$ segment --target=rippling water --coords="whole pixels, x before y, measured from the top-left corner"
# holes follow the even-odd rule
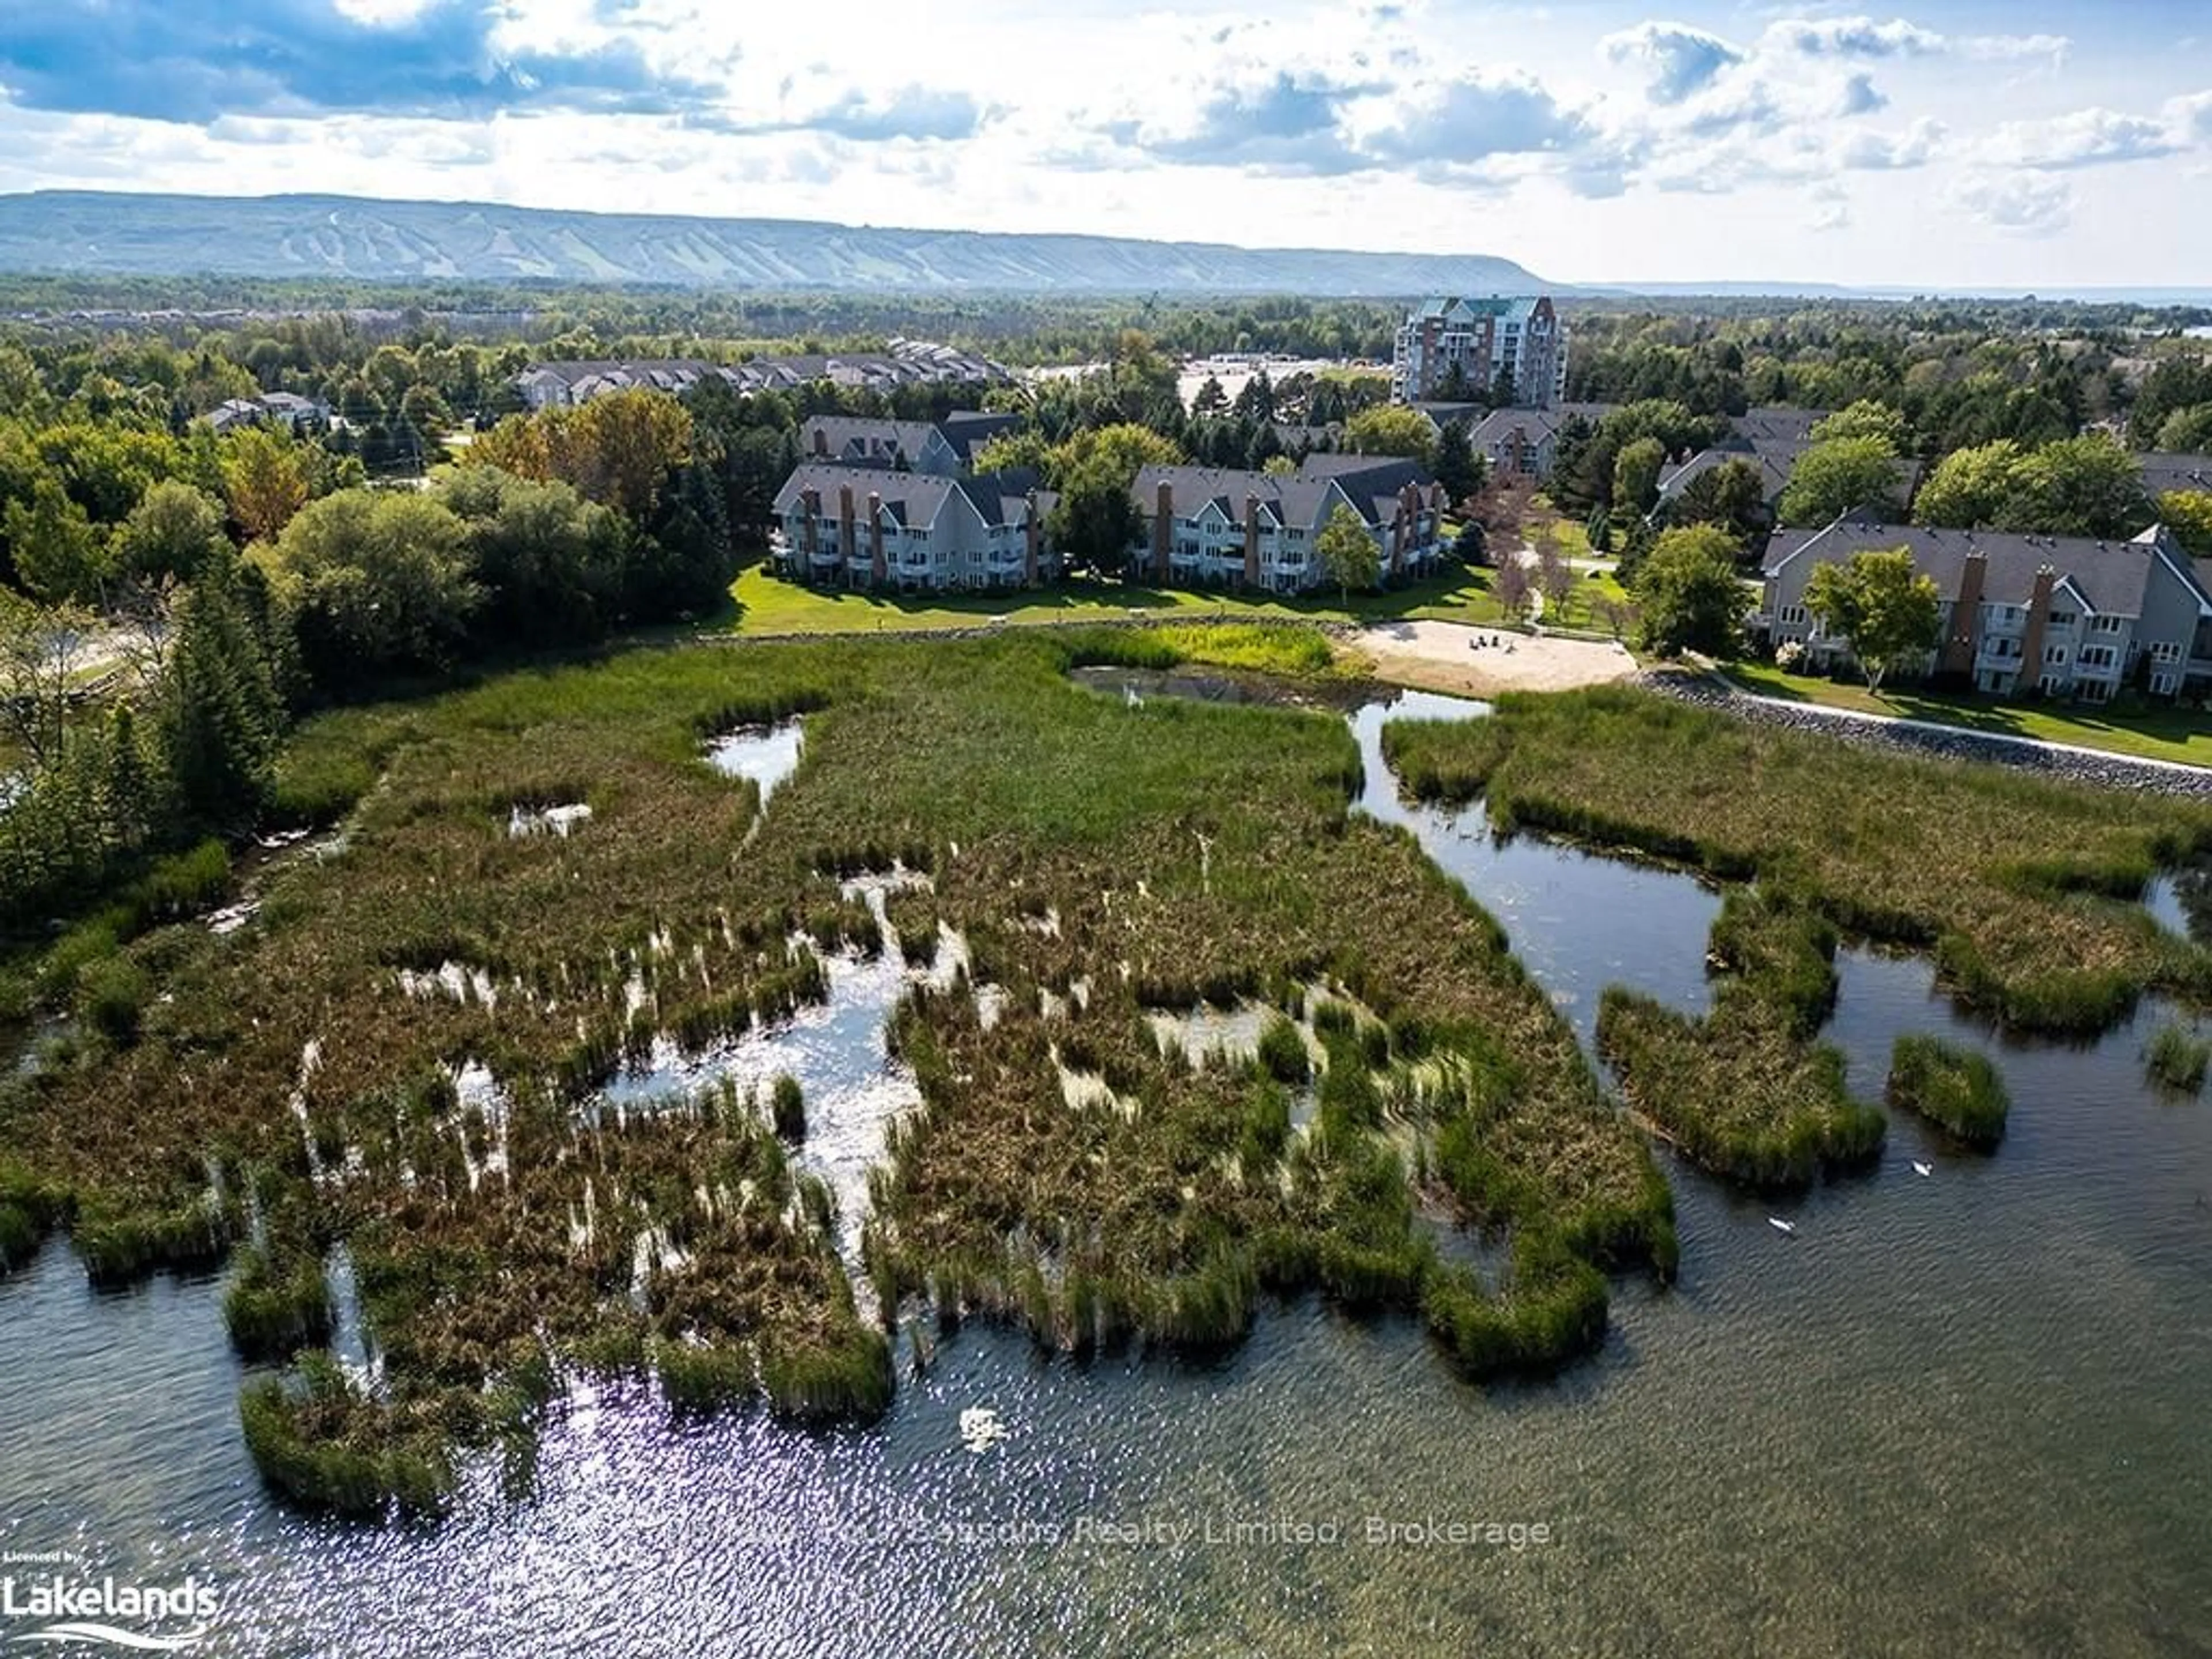
[[[1252,1339],[1218,1363],[1119,1355],[1079,1365],[1001,1332],[965,1328],[872,1429],[806,1434],[746,1414],[674,1424],[643,1394],[580,1389],[547,1435],[538,1493],[511,1505],[483,1488],[441,1529],[378,1532],[301,1520],[267,1502],[240,1442],[216,1285],[162,1280],[122,1297],[95,1297],[58,1245],[0,1292],[0,1550],[77,1549],[119,1571],[213,1578],[226,1598],[212,1652],[258,1655],[1211,1652],[2142,1655],[2211,1652],[2212,1105],[2171,1102],[2144,1085],[2139,1055],[2161,1007],[2089,1047],[2003,1042],[1935,995],[1925,961],[1849,951],[1833,1030],[1860,1091],[1877,1093],[1899,1031],[1938,1030],[1997,1059],[2015,1099],[2008,1137],[1993,1158],[1949,1154],[1917,1121],[1896,1116],[1881,1167],[1793,1202],[1794,1239],[1765,1226],[1768,1211],[1673,1163],[1685,1254],[1680,1284],[1666,1293],[1624,1280],[1604,1352],[1553,1384],[1479,1390],[1457,1382],[1407,1323],[1352,1322],[1306,1300],[1265,1312]],[[1688,1007],[1704,1006],[1704,938],[1718,896],[1685,877],[1524,841],[1493,847],[1479,816],[1401,809],[1376,750],[1380,708],[1358,714],[1371,811],[1407,824],[1490,908],[1585,1037],[1601,986],[1621,977]],[[1368,1520],[1543,1524],[1540,1543],[1370,1542]],[[1011,1437],[980,1457],[962,1449],[957,1417],[969,1406],[995,1407]]]

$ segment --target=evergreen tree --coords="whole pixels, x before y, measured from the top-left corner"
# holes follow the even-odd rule
[[[252,822],[269,791],[283,712],[267,659],[246,605],[240,603],[239,575],[234,561],[220,556],[204,568],[200,579],[185,590],[173,613],[175,640],[160,701],[161,745],[176,810],[185,823],[220,830],[240,828]]]
[[[1435,472],[1438,483],[1444,488],[1448,502],[1455,507],[1480,490],[1482,477],[1481,465],[1473,453],[1468,428],[1464,421],[1454,420],[1444,425],[1436,449]]]
[[[143,845],[155,817],[153,790],[131,707],[126,702],[118,702],[111,714],[106,735],[107,769],[106,809],[110,844],[122,850],[133,850]]]
[[[1593,553],[1601,554],[1609,551],[1612,534],[1611,514],[1601,507],[1592,509],[1586,524],[1586,535]]]

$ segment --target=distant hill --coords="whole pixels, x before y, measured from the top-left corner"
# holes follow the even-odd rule
[[[817,222],[586,213],[503,206],[304,195],[234,198],[77,191],[0,195],[0,271],[72,274],[513,281],[516,279],[767,289],[1273,294],[1351,297],[1547,292],[1542,281],[1511,261],[1492,257],[1238,247],[1083,235],[1023,234],[850,227]]]

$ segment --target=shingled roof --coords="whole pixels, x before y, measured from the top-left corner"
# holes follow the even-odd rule
[[[1770,562],[1764,573],[1771,579],[1796,560],[1841,563],[1858,552],[1906,549],[1919,570],[1933,579],[1944,599],[1958,599],[1967,558],[1978,553],[1986,561],[1983,594],[1989,602],[2024,605],[2032,599],[2038,574],[2048,567],[2094,611],[2107,616],[2139,617],[2151,562],[2163,554],[2177,572],[2188,572],[2191,562],[2174,554],[2165,532],[2156,526],[2130,542],[1890,525],[1855,514],[1796,543],[1791,550]]]

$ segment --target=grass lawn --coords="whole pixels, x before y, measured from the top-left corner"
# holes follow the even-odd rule
[[[1453,568],[1435,577],[1382,592],[1353,595],[1346,606],[1328,592],[1297,599],[1258,599],[1231,592],[1176,590],[1108,581],[1073,580],[1048,589],[983,594],[897,594],[817,590],[786,580],[757,563],[744,569],[732,586],[733,614],[715,622],[746,635],[844,634],[889,630],[971,628],[999,619],[1016,625],[1121,619],[1139,612],[1164,620],[1204,621],[1224,617],[1267,617],[1322,622],[1425,618],[1479,623],[1498,623],[1504,614],[1490,593],[1490,571]]]
[[[2136,757],[2212,767],[2212,716],[2197,710],[2137,707],[2104,710],[2002,703],[1972,696],[1905,688],[1873,696],[1863,686],[1788,674],[1767,664],[1735,663],[1725,665],[1726,675],[1748,691],[1777,698],[1861,712],[1949,724],[1998,734],[2064,743]]]

